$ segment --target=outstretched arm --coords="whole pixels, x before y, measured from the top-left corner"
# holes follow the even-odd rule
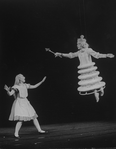
[[[110,53],[106,54],[102,54],[98,52],[93,51],[95,50],[89,49],[89,53],[94,57],[98,59],[101,58],[108,58],[106,57],[111,58],[115,57],[114,56],[114,55]]]
[[[68,54],[62,53],[56,52],[56,53],[52,51],[48,48],[45,48],[45,50],[55,55],[55,57],[60,57],[60,58],[64,57],[72,59],[70,58],[74,58],[78,56],[78,52],[71,53],[73,52],[67,53]]]
[[[29,88],[29,89],[33,89],[38,87],[39,86],[45,81],[46,77],[46,76],[42,79],[43,80],[38,83],[34,85],[30,85]]]
[[[71,53],[73,52],[67,53],[68,54],[62,53],[56,52],[56,53],[52,51],[48,48],[46,48],[46,52],[47,51],[55,55],[55,57],[62,57],[60,58],[64,57],[69,58],[74,58],[78,56],[78,52]]]
[[[72,52],[65,54],[67,53],[60,53],[56,52],[55,54],[56,58],[57,56],[69,58],[71,59],[77,57],[78,56],[78,52],[74,52],[73,54]]]
[[[10,92],[10,87],[9,87],[6,85],[5,84],[4,88],[7,92],[9,96],[11,96],[16,92],[12,89]]]

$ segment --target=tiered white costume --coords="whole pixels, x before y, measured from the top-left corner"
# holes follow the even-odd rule
[[[102,87],[104,88],[105,84],[105,82],[101,81],[102,79],[102,77],[97,76],[99,75],[99,71],[96,71],[97,67],[96,67],[94,62],[92,62],[92,60],[91,56],[96,57],[94,58],[98,58],[100,54],[101,53],[97,52],[94,51],[90,48],[85,48],[81,49],[81,50],[77,52],[78,58],[79,56],[80,66],[79,64],[78,69],[81,69],[78,72],[80,75],[77,77],[81,80],[77,83],[81,86],[79,88],[78,86],[78,91],[81,92],[79,93],[84,95],[87,94],[94,92],[94,90],[99,89]]]
[[[25,121],[29,121],[37,117],[38,117],[38,116],[35,111],[31,104],[30,103],[27,98],[28,94],[28,93],[27,89],[29,88],[29,84],[25,84],[27,83],[19,85],[15,85],[12,87],[14,90],[18,90],[18,93],[15,100],[14,101],[13,105],[12,106],[11,112],[9,118],[9,120],[13,121],[14,120]]]

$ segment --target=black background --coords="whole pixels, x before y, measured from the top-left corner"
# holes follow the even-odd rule
[[[103,97],[101,97],[99,103],[96,103],[94,95],[80,96],[77,90],[78,84],[78,78],[77,67],[79,64],[78,58],[72,59],[62,58],[55,58],[53,54],[45,51],[45,48],[48,47],[55,52],[61,52],[68,53],[77,51],[76,41],[83,33],[91,48],[96,51],[102,53],[112,53],[116,55],[116,0],[13,0],[1,0],[0,3],[0,77],[0,127],[12,126],[14,122],[9,122],[8,119],[13,101],[13,97],[9,97],[4,89],[4,85],[13,86],[16,74],[22,73],[26,78],[26,83],[35,84],[42,80],[43,76],[47,76],[46,81],[39,87],[33,90],[29,90],[29,100],[35,109],[39,117],[38,118],[41,124],[61,123],[87,121],[115,121],[116,117],[116,96],[115,94],[116,90],[115,86],[116,82],[116,59],[93,59],[100,72],[100,75],[106,83],[105,93]],[[30,125],[30,122],[25,125]]]

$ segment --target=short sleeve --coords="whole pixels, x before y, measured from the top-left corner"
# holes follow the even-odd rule
[[[10,88],[16,90],[17,90],[17,86],[15,85]]]
[[[17,85],[15,85],[11,87],[11,90],[13,90],[17,92],[18,90],[18,89]]]

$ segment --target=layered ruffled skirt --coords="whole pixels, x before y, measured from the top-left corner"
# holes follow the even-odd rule
[[[36,114],[36,112],[30,103],[27,98],[19,98],[19,97],[15,100],[14,100],[11,110],[11,112],[9,118],[10,121],[17,121],[15,120],[24,121],[29,121],[39,116]]]

